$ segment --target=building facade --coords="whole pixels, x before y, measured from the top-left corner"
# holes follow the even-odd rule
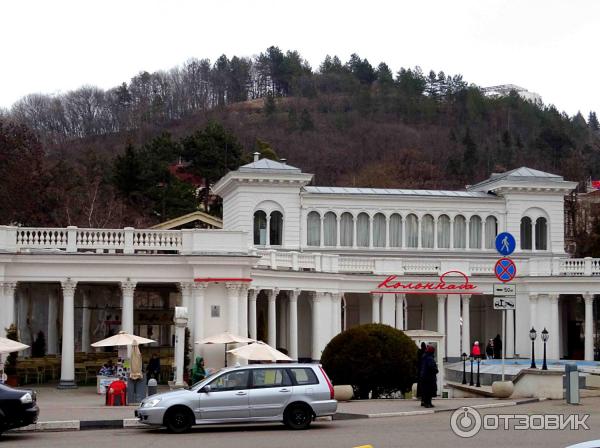
[[[556,175],[525,168],[495,175],[462,191],[408,190],[309,186],[313,176],[284,163],[255,158],[253,162],[225,175],[212,189],[223,198],[223,229],[109,229],[0,227],[0,278],[3,306],[0,310],[2,329],[15,322],[22,341],[30,344],[41,330],[45,335],[49,352],[61,355],[61,382],[68,387],[74,380],[74,353],[90,351],[90,344],[121,329],[158,340],[153,350],[170,350],[173,344],[173,314],[175,305],[187,306],[193,341],[225,330],[260,339],[285,350],[295,359],[317,361],[329,340],[344,329],[367,322],[379,322],[407,330],[433,330],[445,335],[445,354],[452,360],[469,351],[474,340],[485,341],[502,333],[501,312],[493,309],[494,266],[499,257],[493,244],[497,233],[507,231],[516,236],[517,248],[511,258],[516,262],[516,310],[506,312],[506,342],[507,356],[530,356],[529,328],[549,330],[548,358],[595,359],[595,315],[594,296],[600,283],[600,259],[570,259],[564,251],[564,197],[577,185]],[[194,345],[193,352],[204,355],[210,367],[223,364],[222,347]]]

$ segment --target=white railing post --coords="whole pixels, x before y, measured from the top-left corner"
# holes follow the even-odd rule
[[[294,251],[291,253],[292,259],[292,270],[297,271],[299,270],[298,252]]]
[[[276,258],[277,254],[276,250],[270,250],[270,255],[271,269],[277,269],[277,260]]]
[[[339,255],[331,255],[331,256],[330,260],[331,264],[330,268],[332,273],[339,273]]]
[[[126,254],[133,254],[134,252],[134,244],[133,246],[134,241],[133,236],[134,228],[132,227],[125,227],[124,230],[124,246],[123,253]]]
[[[316,272],[320,272],[322,271],[321,254],[317,253],[315,253],[314,256],[315,266],[315,270]]]
[[[552,262],[551,276],[552,275],[556,276],[560,275],[560,258],[556,257],[553,257]]]
[[[0,226],[0,250],[7,252],[17,252],[17,228],[12,226]]]
[[[590,257],[585,257],[584,260],[584,275],[587,276],[591,276],[592,274],[592,258]]]
[[[181,253],[184,254],[191,254],[193,251],[193,232],[195,232],[191,229],[183,229],[181,230],[180,230],[182,237],[182,246]]]
[[[77,244],[76,240],[77,236],[77,226],[67,226],[67,246],[66,251],[69,252],[77,252]]]

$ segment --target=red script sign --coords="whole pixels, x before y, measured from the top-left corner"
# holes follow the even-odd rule
[[[438,282],[404,282],[395,275],[391,275],[379,284],[376,290],[371,292],[380,293],[426,294],[481,294],[476,285],[470,282],[468,277],[464,272],[454,270],[446,272],[440,276]],[[449,274],[458,274],[453,276]]]

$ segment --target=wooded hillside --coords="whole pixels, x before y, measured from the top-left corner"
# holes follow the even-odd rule
[[[477,86],[443,72],[425,74],[417,67],[393,73],[384,62],[375,67],[355,54],[345,63],[329,55],[317,69],[311,68],[298,53],[273,47],[253,58],[221,57],[213,64],[206,60],[191,60],[167,72],[141,73],[128,82],[107,91],[87,86],[61,96],[29,95],[0,116],[0,222],[4,224],[117,227],[150,225],[192,210],[199,202],[194,189],[169,171],[169,165],[181,159],[191,162],[188,171],[210,182],[247,160],[250,153],[258,149],[273,158],[273,151],[293,165],[315,174],[315,184],[326,185],[431,188],[461,188],[498,172],[524,165],[564,175],[567,179],[581,181],[590,176],[600,176],[600,129],[596,115],[570,117],[551,106],[535,105],[514,94],[500,98],[485,97]],[[219,214],[218,206],[208,210]]]

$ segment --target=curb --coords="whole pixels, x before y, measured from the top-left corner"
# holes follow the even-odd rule
[[[24,427],[10,430],[12,432],[44,432],[75,431],[109,429],[123,429],[150,428],[152,427],[141,423],[135,418],[125,418],[127,419],[103,420],[86,420],[44,421]],[[364,414],[346,413],[341,412],[337,413],[332,417],[318,417],[315,421],[347,420],[395,417],[423,415],[429,415],[437,413],[454,411],[464,406],[457,406],[449,408],[426,410],[418,410],[394,412]],[[531,398],[518,401],[504,401],[496,403],[488,403],[468,406],[475,409],[484,409],[506,407],[539,402],[544,400],[537,398]]]

